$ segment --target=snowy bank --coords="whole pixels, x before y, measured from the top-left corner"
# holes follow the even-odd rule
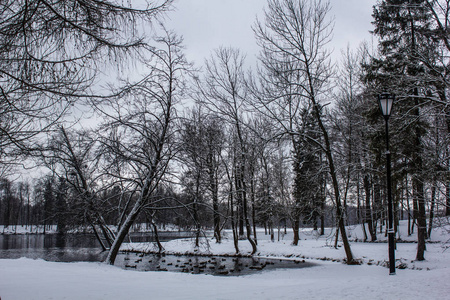
[[[339,262],[345,262],[345,251],[339,241],[338,248],[334,248],[334,233],[333,229],[327,229],[325,235],[319,236],[317,232],[310,229],[304,229],[300,231],[300,240],[298,246],[292,246],[292,230],[287,229],[287,234],[280,234],[280,241],[277,234],[273,243],[269,236],[264,234],[264,230],[260,229],[257,235],[258,239],[258,250],[255,256],[310,259],[315,260]],[[421,262],[415,261],[417,246],[415,242],[416,235],[407,236],[407,222],[401,221],[398,236],[403,241],[397,243],[396,258],[396,264],[398,268],[420,269],[428,270],[447,267],[442,261],[450,261],[450,251],[449,246],[450,230],[447,225],[434,229],[431,238],[427,243],[426,260]],[[363,264],[388,266],[388,247],[384,233],[378,233],[378,243],[362,243],[363,237],[361,225],[347,227],[349,237],[352,241],[351,246],[354,257]],[[225,237],[222,243],[218,244],[212,239],[204,239],[199,249],[194,248],[193,239],[178,239],[162,243],[166,254],[185,255],[215,255],[232,256],[236,255],[230,232],[224,232]],[[157,247],[152,243],[126,243],[121,246],[122,251],[144,252],[146,253],[157,252]],[[252,249],[248,241],[243,240],[239,242],[240,255],[245,256],[250,254]]]
[[[17,260],[0,260],[0,296],[2,300],[57,299],[75,300],[84,299],[131,299],[135,300],[144,299],[410,299],[448,299],[448,291],[450,291],[450,273],[448,268],[441,268],[429,271],[399,270],[396,276],[388,276],[386,268],[365,265],[353,266],[330,262],[320,262],[317,267],[300,269],[283,269],[239,277],[222,277],[207,275],[197,275],[163,272],[140,272],[125,270],[99,263],[55,263],[21,258]]]
[[[21,258],[16,260],[0,259],[0,296],[1,300],[58,299],[131,299],[135,300],[144,299],[409,299],[448,299],[450,288],[450,250],[448,250],[449,230],[444,226],[433,231],[431,242],[427,244],[426,261],[415,262],[416,244],[411,242],[397,244],[396,254],[398,270],[396,276],[388,276],[388,269],[382,266],[388,259],[388,243],[370,243],[352,242],[351,246],[355,257],[364,263],[356,266],[348,266],[341,262],[346,257],[342,247],[334,248],[333,233],[330,229],[325,236],[320,237],[313,231],[306,229],[302,231],[301,240],[298,246],[291,245],[292,231],[280,236],[280,241],[272,241],[262,232],[258,232],[258,255],[292,259],[301,257],[313,262],[317,265],[309,268],[265,270],[249,275],[233,277],[189,274],[170,272],[138,272],[134,270],[126,270],[100,263],[59,263]],[[197,252],[191,239],[182,239],[163,243],[167,253],[185,254],[191,252],[220,255],[233,255],[235,251],[231,239],[225,239],[223,243],[217,244],[209,239],[209,247],[205,241]],[[137,250],[147,252],[155,250],[154,244],[123,244],[123,250]],[[247,241],[240,241],[239,245],[241,254],[248,254],[252,248]],[[359,240],[359,227],[349,228],[349,234],[353,240]],[[378,238],[383,241],[383,233]],[[402,226],[400,234],[405,235],[403,231]]]

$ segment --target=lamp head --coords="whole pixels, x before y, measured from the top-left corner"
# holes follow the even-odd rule
[[[393,103],[395,100],[395,95],[384,92],[378,95],[379,104],[381,109],[382,114],[386,120],[388,119],[391,114],[392,110]]]

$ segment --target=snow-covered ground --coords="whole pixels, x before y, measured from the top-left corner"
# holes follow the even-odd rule
[[[303,230],[299,246],[291,246],[291,232],[272,243],[266,236],[259,232],[258,255],[289,258],[303,257],[318,264],[314,267],[298,269],[280,269],[255,273],[251,275],[232,277],[163,272],[139,272],[132,270],[125,270],[100,263],[57,263],[22,258],[17,260],[0,260],[0,296],[2,300],[17,299],[187,299],[450,299],[450,269],[449,228],[444,226],[432,232],[432,243],[427,244],[426,261],[415,262],[416,243],[398,243],[396,252],[397,264],[407,269],[398,269],[396,276],[389,276],[387,268],[382,266],[387,259],[388,253],[387,243],[370,243],[352,242],[351,246],[355,257],[362,260],[363,264],[356,266],[348,266],[341,262],[346,257],[343,248],[334,249],[331,231],[324,237],[318,237],[310,230]],[[200,250],[206,253],[221,254],[233,254],[234,250],[231,240],[226,240],[221,244],[210,243],[209,249],[204,243]],[[163,244],[167,252],[184,253],[194,251],[191,240],[175,240]],[[136,249],[151,250],[153,246],[142,244],[126,244],[122,249]],[[360,226],[351,227],[350,237],[360,239]],[[247,241],[240,241],[241,253],[245,254],[251,250]],[[400,235],[406,238],[403,225]]]

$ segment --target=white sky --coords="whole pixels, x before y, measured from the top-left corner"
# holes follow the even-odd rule
[[[166,22],[167,28],[172,29],[184,37],[188,59],[199,65],[203,64],[204,59],[209,57],[212,50],[221,46],[228,46],[237,47],[247,54],[248,59],[254,60],[258,50],[251,27],[254,23],[257,15],[262,21],[266,0],[176,0],[175,5],[175,11],[169,13]],[[334,48],[333,59],[339,59],[341,49],[345,49],[349,43],[351,48],[356,48],[364,40],[371,41],[371,35],[368,31],[373,29],[371,22],[372,7],[377,0],[330,0],[332,8],[330,15],[335,17],[334,37],[330,46]]]

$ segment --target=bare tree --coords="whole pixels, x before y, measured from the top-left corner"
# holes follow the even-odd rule
[[[280,109],[283,105],[275,104],[283,99],[295,96],[303,106],[309,106],[312,110],[320,132],[322,141],[315,140],[316,144],[322,147],[328,162],[329,171],[332,181],[337,218],[346,255],[348,264],[355,263],[345,229],[339,186],[330,138],[325,120],[326,116],[323,101],[326,97],[332,73],[332,67],[329,62],[329,54],[325,48],[330,39],[332,28],[331,24],[327,17],[330,7],[328,2],[317,1],[269,0],[264,22],[257,21],[254,27],[254,31],[261,49],[261,62],[268,75],[275,79],[270,84],[271,93],[267,99],[265,93],[259,97],[259,102],[263,109],[277,120],[277,114],[273,113],[273,107]],[[298,109],[298,105],[292,106],[284,105],[290,109],[291,116],[297,116],[291,112]],[[289,126],[283,125],[285,129],[292,130]]]
[[[334,117],[333,125],[335,134],[338,138],[337,147],[337,161],[341,166],[341,176],[344,188],[343,195],[344,209],[347,210],[347,202],[351,201],[350,195],[356,195],[357,219],[362,225],[365,240],[367,240],[367,234],[365,223],[367,223],[372,242],[376,239],[376,233],[373,224],[371,200],[371,179],[373,171],[374,155],[370,150],[371,139],[375,133],[374,128],[370,126],[364,115],[370,101],[366,99],[363,88],[362,75],[362,58],[367,50],[363,45],[358,52],[353,52],[347,47],[346,51],[342,53],[342,58],[339,75],[337,82],[339,88],[335,97],[337,100],[333,113]],[[365,201],[362,201],[362,191],[365,190]]]
[[[71,196],[70,211],[62,212],[67,220],[77,218],[90,225],[104,250],[110,247],[114,239],[114,234],[107,225],[104,216],[106,209],[101,194],[106,187],[101,180],[104,174],[99,170],[100,158],[96,153],[98,145],[96,138],[91,131],[68,131],[64,127],[60,127],[58,132],[48,140],[47,145],[43,146],[40,157],[43,162],[43,165],[51,170],[53,174],[60,178],[60,185],[65,182],[71,190]]]
[[[169,8],[173,0],[154,1],[145,8],[140,9],[121,5],[114,1],[103,1],[91,0],[81,1],[71,0],[67,1],[55,0],[8,0],[0,2],[0,87],[0,164],[15,164],[8,157],[30,147],[31,140],[44,131],[48,130],[60,121],[75,101],[89,97],[103,97],[96,83],[103,78],[102,71],[111,66],[119,66],[118,61],[123,61],[125,67],[127,58],[139,54],[138,50],[147,47],[145,36],[137,30],[143,22],[151,22]]]
[[[208,115],[202,110],[200,106],[196,106],[189,112],[187,116],[182,122],[180,132],[180,142],[181,162],[186,175],[183,178],[183,184],[193,199],[193,216],[197,227],[196,240],[196,246],[198,246],[198,239],[200,234],[199,209],[199,205],[203,207],[211,207],[213,219],[214,235],[217,243],[221,243],[221,214],[219,210],[219,185],[221,174],[221,165],[220,158],[224,143],[224,134],[219,125],[221,121],[213,115]],[[203,198],[203,203],[197,202]]]
[[[144,64],[148,71],[148,75],[137,84],[133,84],[128,92],[105,103],[103,107],[98,107],[108,121],[104,125],[104,129],[114,131],[117,138],[110,139],[110,135],[103,136],[103,152],[108,153],[127,167],[122,174],[110,174],[115,180],[131,182],[129,188],[135,189],[136,199],[124,216],[124,221],[117,234],[106,260],[110,264],[114,264],[117,253],[129,230],[143,209],[152,209],[159,200],[156,192],[168,172],[169,164],[175,153],[173,142],[174,129],[172,125],[176,114],[176,105],[185,87],[185,75],[190,67],[186,61],[182,49],[182,39],[171,32],[166,31],[165,35],[156,39],[160,47],[153,51],[153,55]]]
[[[245,133],[245,117],[246,89],[244,77],[244,56],[236,49],[223,47],[216,50],[210,59],[206,61],[206,71],[203,79],[197,81],[198,94],[197,99],[200,103],[204,103],[209,109],[221,117],[231,128],[235,143],[234,154],[234,164],[233,171],[235,182],[235,187],[239,219],[239,235],[243,237],[245,224],[247,238],[252,246],[252,253],[256,253],[257,248],[255,242],[251,236],[251,227],[248,210],[248,184],[246,180],[247,176],[246,166],[248,149]]]
[[[199,240],[201,232],[201,223],[200,219],[201,207],[205,205],[205,201],[204,196],[207,188],[205,184],[206,178],[206,151],[208,146],[204,138],[207,132],[202,120],[203,116],[199,108],[191,112],[191,116],[183,120],[180,131],[180,147],[181,159],[184,171],[181,177],[181,183],[187,196],[192,201],[189,204],[193,219],[195,228],[195,247],[199,248]]]

